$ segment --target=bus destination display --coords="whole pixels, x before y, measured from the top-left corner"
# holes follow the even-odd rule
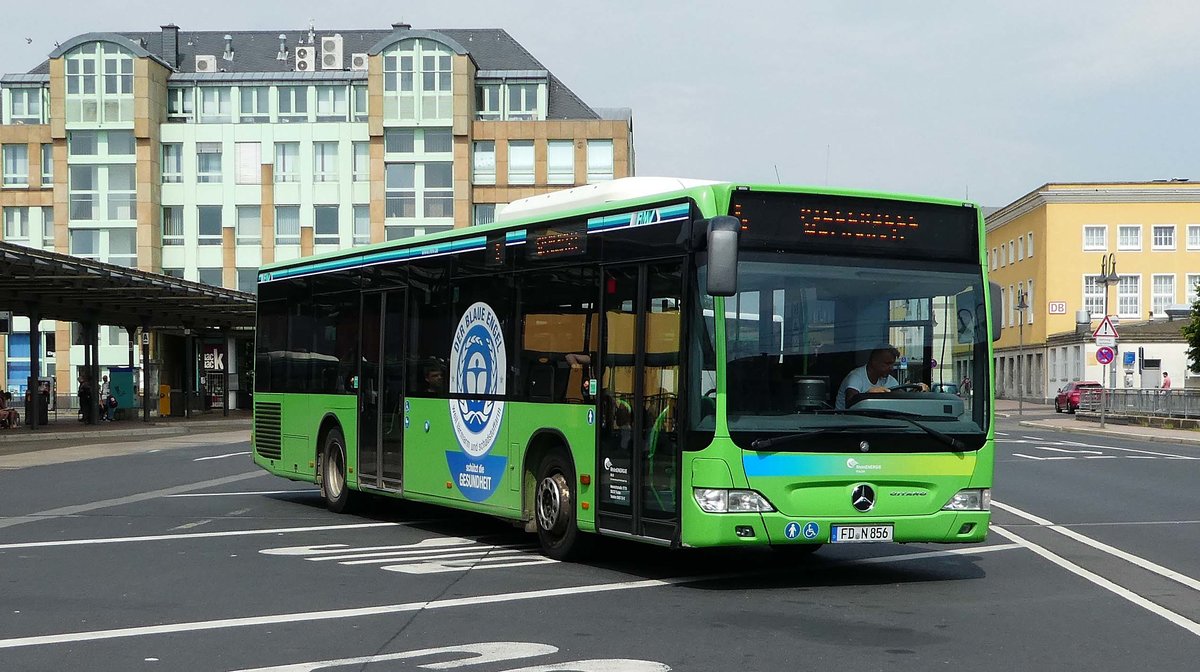
[[[563,226],[557,226],[535,231],[530,231],[527,241],[527,249],[533,258],[554,258],[575,256],[585,254],[587,250],[587,237],[585,225],[572,224]]]

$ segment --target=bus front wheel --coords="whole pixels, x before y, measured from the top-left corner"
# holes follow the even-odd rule
[[[576,494],[574,470],[569,461],[560,452],[547,455],[539,467],[535,495],[535,516],[539,541],[544,554],[556,560],[569,560],[579,557],[584,550],[585,542],[584,534],[578,528],[576,517]]]
[[[340,429],[334,428],[327,433],[322,450],[321,469],[321,492],[327,507],[331,511],[337,513],[346,512],[350,507],[351,494],[347,485],[346,453],[344,437]]]

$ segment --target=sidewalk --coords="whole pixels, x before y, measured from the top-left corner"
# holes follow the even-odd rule
[[[49,424],[32,429],[24,423],[16,429],[0,430],[0,453],[9,454],[90,442],[140,441],[147,438],[248,430],[251,426],[251,412],[247,410],[231,410],[226,418],[220,411],[198,414],[190,418],[152,416],[147,423],[141,417],[89,425],[79,422],[75,411],[61,411],[56,418],[51,415]]]
[[[1135,425],[1121,425],[1108,422],[1106,428],[1101,428],[1098,422],[1078,419],[1075,415],[1065,413],[1055,413],[1052,406],[1025,402],[1023,406],[1023,415],[1018,422],[1020,426],[1058,431],[1132,439],[1142,441],[1195,445],[1200,446],[1200,431],[1146,427]],[[1011,400],[996,400],[996,416],[1004,418],[1017,418],[1018,402]]]

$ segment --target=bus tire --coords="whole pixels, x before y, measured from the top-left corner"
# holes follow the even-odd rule
[[[352,501],[351,493],[347,485],[346,474],[347,474],[345,441],[342,431],[335,427],[326,434],[321,454],[321,493],[328,509],[335,513],[344,513],[350,509]]]
[[[584,553],[587,542],[586,535],[578,529],[575,510],[577,493],[574,471],[570,461],[559,451],[553,451],[544,457],[538,470],[535,485],[534,516],[541,549],[546,556],[556,560],[565,561],[576,559]]]

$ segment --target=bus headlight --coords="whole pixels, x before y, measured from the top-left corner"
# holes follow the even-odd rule
[[[991,495],[990,489],[967,489],[961,490],[952,497],[946,505],[942,507],[942,510],[956,511],[990,511]]]
[[[715,513],[771,512],[776,509],[760,494],[751,490],[739,490],[695,488],[693,493],[697,503],[704,512]]]

